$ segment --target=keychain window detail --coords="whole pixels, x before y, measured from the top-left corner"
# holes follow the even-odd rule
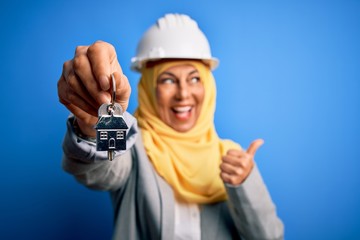
[[[124,131],[117,131],[116,139],[124,139]]]
[[[103,131],[101,132],[100,133],[100,140],[107,140],[108,138],[108,133]]]

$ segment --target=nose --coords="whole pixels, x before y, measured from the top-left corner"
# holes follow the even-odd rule
[[[177,92],[176,96],[178,100],[182,100],[188,98],[190,95],[190,89],[186,81],[180,81],[178,84]]]

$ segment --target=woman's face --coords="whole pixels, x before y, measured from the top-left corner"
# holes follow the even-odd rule
[[[175,130],[181,132],[186,132],[194,127],[198,118],[199,118],[204,98],[204,87],[200,78],[200,75],[196,68],[190,65],[177,65],[167,69],[158,76],[156,88],[156,94],[159,118],[166,124]]]

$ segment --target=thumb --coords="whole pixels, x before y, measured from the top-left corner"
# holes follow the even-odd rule
[[[247,150],[247,153],[252,155],[253,156],[254,156],[259,147],[264,144],[264,140],[262,139],[257,139],[252,142]]]

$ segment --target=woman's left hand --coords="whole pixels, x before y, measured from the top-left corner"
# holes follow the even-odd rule
[[[220,166],[221,172],[220,176],[224,182],[233,185],[238,185],[244,182],[250,173],[254,165],[254,158],[255,154],[258,149],[264,142],[262,139],[257,139],[251,143],[249,147],[246,151],[242,150],[232,149],[228,150],[225,156],[222,157],[222,162]]]

